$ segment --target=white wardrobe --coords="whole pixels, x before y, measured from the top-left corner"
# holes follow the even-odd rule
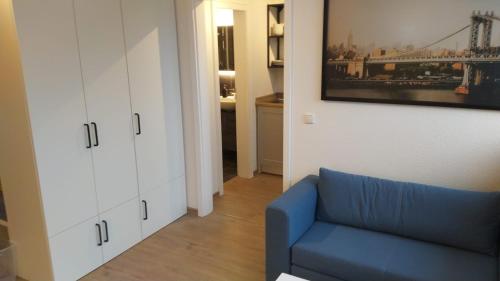
[[[39,193],[32,195],[40,197],[47,244],[47,256],[51,262],[51,273],[53,280],[64,281],[77,280],[186,213],[186,196],[183,139],[174,0],[13,0],[13,12],[17,31],[28,114],[32,137]],[[45,281],[46,276],[38,278],[25,264],[20,273],[32,281]],[[20,252],[18,258],[22,264],[29,251],[19,239]]]

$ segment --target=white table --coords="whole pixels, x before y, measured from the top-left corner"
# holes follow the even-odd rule
[[[304,279],[293,276],[283,273],[282,273],[276,281],[306,281],[308,280]]]

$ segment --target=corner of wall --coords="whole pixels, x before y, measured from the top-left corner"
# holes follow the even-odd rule
[[[0,40],[2,44],[2,52],[0,52],[0,84],[3,88],[0,97],[0,142],[0,174],[2,178],[3,191],[6,203],[7,213],[9,217],[8,228],[9,235],[16,245],[18,273],[21,277],[33,280],[52,280],[52,275],[42,207],[34,153],[23,78],[20,53],[12,5],[12,0],[0,0]]]

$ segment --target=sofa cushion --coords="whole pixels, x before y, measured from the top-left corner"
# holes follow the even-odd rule
[[[395,234],[416,239],[443,244],[494,256],[497,254],[500,218],[500,192],[479,192],[451,189],[419,184],[393,181],[338,172],[320,168],[320,177],[318,185],[318,220]]]
[[[378,232],[322,222],[316,222],[311,228],[292,248],[292,264],[297,266],[342,280],[357,281],[442,281],[446,280],[461,281],[479,280],[484,281],[496,281],[497,275],[497,258],[459,249]]]

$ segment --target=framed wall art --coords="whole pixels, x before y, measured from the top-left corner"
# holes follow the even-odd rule
[[[492,109],[500,110],[500,0],[422,0],[418,1],[402,0],[325,0],[322,75],[322,100],[407,104]]]

